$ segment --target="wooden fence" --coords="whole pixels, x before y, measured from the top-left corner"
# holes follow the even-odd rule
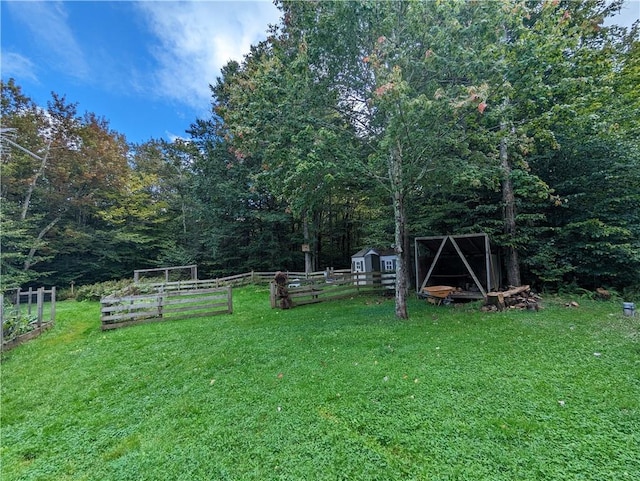
[[[139,282],[137,283],[150,288],[156,289],[163,288],[166,290],[176,290],[181,291],[200,288],[218,288],[226,286],[230,286],[234,287],[252,284],[267,284],[273,281],[277,271],[268,271],[264,272],[254,271],[245,273],[213,279],[201,280],[185,280],[170,282]],[[322,282],[335,280],[351,275],[350,269],[337,270],[329,269],[327,270],[308,273],[291,271],[285,271],[289,278],[289,282],[293,284],[301,284],[311,282]]]
[[[101,299],[101,323],[102,330],[113,329],[148,322],[153,322],[228,314],[233,312],[231,287],[205,287],[201,284],[195,288],[191,286],[188,290],[172,286],[166,287],[166,284],[153,293],[120,297],[110,296]]]
[[[395,272],[385,273],[378,272],[366,273],[344,273],[334,278],[318,280],[311,279],[305,282],[294,283],[290,277],[287,291],[292,307],[344,298],[359,294],[384,293],[393,293],[395,288]],[[281,302],[284,296],[279,295],[277,286],[272,282],[270,286],[270,300],[272,308],[281,307]]]
[[[42,287],[37,289],[30,288],[26,290],[16,289],[0,295],[0,321],[2,342],[0,344],[0,349],[7,350],[38,336],[43,332],[54,326],[55,320],[56,288],[46,289]]]
[[[158,273],[162,273],[164,277],[164,282],[169,282],[171,272],[180,274],[181,270],[183,275],[188,269],[190,279],[194,280],[198,278],[197,265],[187,265],[185,266],[181,266],[158,268],[144,269],[140,269],[134,270],[134,282],[137,283],[140,281],[140,275]]]

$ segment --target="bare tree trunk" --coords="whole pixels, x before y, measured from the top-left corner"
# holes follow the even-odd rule
[[[521,286],[521,280],[520,269],[517,249],[514,246],[515,241],[516,227],[516,213],[515,198],[508,155],[506,132],[500,143],[500,158],[503,177],[502,184],[502,195],[504,206],[504,231],[507,236],[506,258],[507,278],[508,284],[512,286]],[[504,123],[500,129],[506,130]]]
[[[28,271],[33,264],[33,261],[35,254],[40,246],[39,244],[44,236],[61,220],[61,216],[58,216],[40,231],[25,260],[23,270]]]
[[[39,177],[43,175],[45,169],[49,154],[50,148],[50,143],[47,147],[47,150],[44,157],[40,157],[25,149],[21,148],[31,155],[33,157],[41,161],[40,167],[38,171],[35,175],[28,187],[26,195],[23,204],[20,219],[24,221],[26,218],[28,210],[30,206],[30,201]]]
[[[406,233],[406,215],[404,201],[403,164],[402,163],[402,151],[400,145],[390,153],[389,173],[391,184],[391,192],[393,205],[395,230],[394,243],[394,247],[397,258],[396,277],[395,300],[395,311],[397,319],[409,319],[406,300],[407,290],[407,267],[406,256],[409,252],[405,252],[403,248],[405,243]]]

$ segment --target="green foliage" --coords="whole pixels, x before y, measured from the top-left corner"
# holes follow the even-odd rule
[[[144,325],[108,332],[100,332],[98,303],[63,302],[58,305],[56,326],[41,337],[3,355],[2,404],[2,478],[9,480],[99,479],[104,481],[130,479],[241,479],[252,480],[309,479],[393,480],[478,479],[493,481],[560,479],[569,481],[610,479],[631,480],[640,477],[640,462],[636,455],[640,422],[640,386],[636,362],[640,335],[637,322],[622,315],[620,303],[580,299],[578,308],[565,307],[566,299],[546,298],[541,312],[481,313],[475,305],[444,309],[411,299],[412,319],[397,323],[392,301],[366,297],[281,311],[270,309],[265,287],[234,289],[234,315]]]
[[[2,82],[2,126],[13,129],[12,138],[35,155],[13,148],[3,151],[0,212],[2,286],[87,284],[130,276],[133,269],[168,264],[198,264],[205,277],[232,274],[253,269],[303,269],[302,244],[310,244],[315,268],[348,266],[350,255],[365,244],[407,246],[407,236],[486,232],[505,253],[517,250],[526,283],[554,289],[571,282],[590,289],[603,284],[632,292],[640,287],[640,159],[639,136],[640,98],[637,94],[640,59],[639,27],[628,30],[602,23],[622,5],[617,1],[586,0],[579,2],[464,2],[281,1],[282,21],[270,29],[268,39],[254,46],[241,63],[230,61],[212,87],[212,116],[194,121],[189,141],[153,141],[132,147],[95,114],[78,115],[77,105],[54,93],[46,106],[37,106],[12,79]]]
[[[336,251],[336,236],[349,238],[358,234],[345,229],[338,219],[353,212],[335,214],[335,206],[344,205],[348,210],[357,192],[352,189],[358,182],[354,172],[357,159],[362,157],[350,126],[336,113],[337,93],[318,70],[318,46],[314,35],[305,35],[303,24],[291,23],[267,41],[254,47],[241,65],[230,61],[214,88],[216,116],[208,124],[200,123],[199,127],[205,127],[211,144],[206,161],[224,168],[217,176],[229,180],[223,184],[229,191],[215,193],[224,200],[221,206],[227,216],[242,208],[241,202],[229,210],[227,199],[233,196],[239,199],[247,197],[263,210],[268,209],[268,219],[276,220],[274,209],[278,209],[281,223],[289,220],[290,228],[273,223],[270,233],[261,222],[259,237],[267,237],[262,257],[253,252],[239,257],[261,264],[266,253],[269,257],[281,258],[280,267],[291,266],[294,253],[302,243],[310,245],[316,267],[327,251]],[[265,220],[267,216],[249,205],[244,207],[252,216],[237,216],[244,221],[258,216]],[[289,242],[283,239],[279,229],[290,236]],[[245,230],[254,230],[250,223]],[[299,5],[303,12],[308,6]],[[345,253],[341,252],[339,257],[344,259]]]
[[[26,254],[23,249],[23,246],[30,241],[30,237],[24,224],[15,220],[9,211],[11,210],[11,203],[7,201],[2,201],[0,207],[0,230],[2,239],[0,249],[2,254],[0,257],[0,291],[16,288],[21,286],[36,278],[36,274],[32,272],[24,271],[23,266],[26,259]]]
[[[110,295],[121,293],[135,294],[138,293],[132,279],[124,279],[116,281],[108,281],[87,285],[79,286],[75,288],[75,299],[78,301],[98,301],[103,297]]]
[[[286,204],[277,200],[269,190],[256,183],[255,176],[261,169],[255,158],[248,158],[239,163],[229,150],[232,146],[214,135],[211,125],[201,123],[192,133],[193,140],[205,153],[194,158],[195,177],[193,194],[198,206],[195,211],[202,234],[197,260],[203,271],[212,277],[217,276],[231,275],[252,270],[300,269],[302,257],[294,258],[302,241],[296,242],[297,238],[291,213],[286,211]]]
[[[30,332],[36,328],[37,320],[37,315],[33,314],[30,315],[24,312],[25,308],[20,309],[5,299],[3,307],[3,320],[1,337],[3,341],[9,340],[26,333]]]

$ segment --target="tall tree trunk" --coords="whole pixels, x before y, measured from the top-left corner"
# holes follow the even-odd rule
[[[310,237],[308,219],[308,215],[306,213],[303,220],[303,234],[304,242],[309,248],[304,252],[305,258],[305,273],[309,273],[313,271],[313,262],[311,248],[311,241]]]
[[[506,257],[507,279],[508,284],[512,286],[521,286],[521,280],[520,269],[517,249],[515,247],[516,223],[516,213],[515,198],[507,147],[506,126],[502,123],[501,128],[504,135],[500,142],[500,157],[502,173],[503,177],[502,182],[502,198],[504,206],[504,231],[507,237]]]
[[[187,229],[186,214],[187,210],[186,207],[186,203],[183,196],[181,196],[181,203],[182,221],[183,235],[186,240],[187,236]]]
[[[407,253],[404,249],[406,234],[406,215],[404,201],[403,167],[401,146],[397,145],[390,154],[389,165],[389,175],[391,183],[391,191],[394,214],[394,223],[395,227],[394,246],[395,252],[397,256],[396,277],[395,300],[395,314],[398,319],[408,319],[408,315],[406,298],[407,294],[407,264],[406,257]]]

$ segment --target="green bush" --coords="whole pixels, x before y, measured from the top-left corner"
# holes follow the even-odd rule
[[[127,294],[135,294],[137,290],[137,286],[134,285],[132,279],[123,279],[116,281],[109,281],[88,285],[78,287],[76,291],[76,300],[81,301],[98,301],[102,298],[109,295],[126,293]]]
[[[2,327],[2,339],[11,339],[31,331],[36,328],[37,318],[36,314],[27,314],[21,313],[17,307],[10,303],[6,302],[3,307],[4,319]]]
[[[133,279],[123,279],[115,281],[107,281],[79,287],[75,290],[75,299],[78,301],[98,301],[104,297],[109,296],[120,296],[137,295],[151,292],[155,289],[145,284],[135,284]]]

